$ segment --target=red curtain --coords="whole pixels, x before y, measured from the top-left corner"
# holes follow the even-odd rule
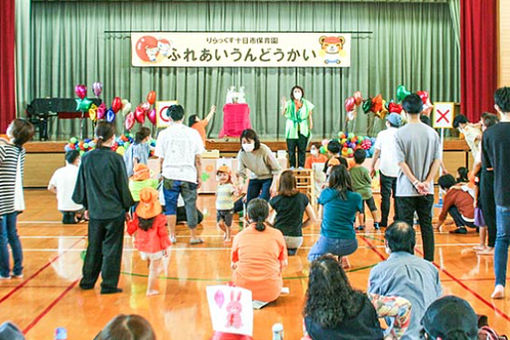
[[[15,80],[15,0],[2,0],[2,15],[0,15],[0,133],[4,133],[10,121],[14,119],[16,115]]]
[[[493,111],[494,102],[493,95],[497,87],[497,0],[461,0],[460,4],[461,78],[461,112],[472,122],[478,121],[484,111]]]

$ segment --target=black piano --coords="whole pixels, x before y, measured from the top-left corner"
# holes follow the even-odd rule
[[[70,118],[84,118],[88,117],[88,112],[83,113],[76,110],[77,104],[75,98],[39,98],[33,100],[27,107],[26,111],[29,121],[39,128],[39,134],[40,140],[48,140],[48,133],[47,128],[49,117]],[[98,98],[88,98],[97,106],[101,105],[102,100]]]

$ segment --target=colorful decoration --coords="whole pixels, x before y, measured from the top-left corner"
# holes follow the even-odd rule
[[[351,132],[347,133],[347,134],[342,131],[340,131],[336,140],[339,142],[342,148],[341,151],[341,155],[346,158],[352,158],[356,149],[361,148],[367,151],[367,157],[372,157],[374,150],[373,146],[376,139],[372,137],[357,135]],[[320,147],[320,153],[326,153],[327,148],[327,144]]]
[[[76,137],[72,137],[69,141],[65,146],[64,149],[66,152],[72,150],[78,150],[81,156],[82,155],[87,152],[95,149],[97,141],[89,139],[84,139],[83,141],[79,141]],[[114,151],[122,155],[125,154],[124,153],[134,141],[134,137],[130,133],[126,133],[122,135],[117,137],[114,143],[111,148]],[[156,143],[156,139],[152,139],[148,142],[150,147],[150,157],[154,156],[154,154]]]

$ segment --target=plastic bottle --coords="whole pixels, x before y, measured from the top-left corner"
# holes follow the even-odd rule
[[[283,325],[280,323],[275,323],[272,328],[272,331],[273,335],[272,340],[283,340],[284,338],[284,332]]]
[[[67,331],[66,328],[62,327],[59,327],[55,329],[55,331],[54,340],[66,340],[68,339],[67,335]]]

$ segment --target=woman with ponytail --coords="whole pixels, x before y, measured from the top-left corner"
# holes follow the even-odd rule
[[[287,251],[283,234],[278,230],[270,226],[266,221],[269,214],[269,207],[267,202],[262,199],[252,199],[248,205],[247,210],[247,217],[249,226],[235,236],[233,243],[231,256],[233,272],[233,281],[236,286],[245,288],[251,290],[253,300],[268,302],[274,301],[279,297],[283,283],[282,276],[282,271],[287,265]]]
[[[80,287],[85,290],[93,289],[100,273],[102,274],[101,293],[106,294],[117,293],[123,291],[117,287],[119,279],[123,244],[124,226],[127,212],[134,203],[129,189],[126,168],[122,156],[111,150],[115,137],[115,131],[112,124],[100,121],[95,130],[97,140],[96,149],[85,154],[82,159],[75,188],[72,198],[75,203],[82,204],[89,214],[88,235],[88,245],[82,271],[83,277],[80,282]]]

